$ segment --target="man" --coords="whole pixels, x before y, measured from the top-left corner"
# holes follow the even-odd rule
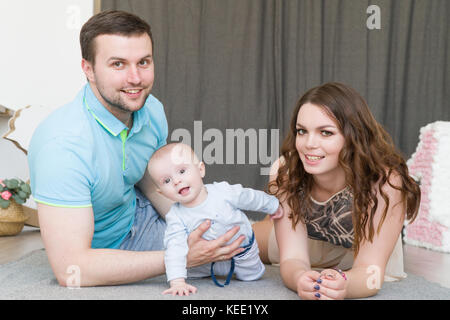
[[[54,273],[60,285],[67,286],[73,270],[79,270],[80,286],[110,285],[134,282],[165,273],[163,246],[165,223],[155,208],[162,214],[166,213],[171,203],[154,192],[154,185],[146,170],[147,164],[153,152],[166,143],[168,133],[167,122],[162,104],[150,93],[154,81],[153,43],[150,26],[137,16],[122,11],[107,11],[93,16],[83,27],[80,33],[80,41],[82,52],[82,68],[88,82],[73,101],[52,113],[35,131],[29,149],[29,164],[33,196],[38,205],[38,212],[42,238]],[[206,241],[200,237],[209,227],[209,222],[204,222],[189,239],[188,267],[218,260],[228,259],[243,250],[239,247],[243,238],[226,245],[238,230],[234,228],[215,241]],[[134,189],[136,184],[141,191]]]

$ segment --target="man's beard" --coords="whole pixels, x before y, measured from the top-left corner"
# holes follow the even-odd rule
[[[101,89],[97,87],[98,92],[105,102],[113,108],[126,112],[131,112],[139,110],[143,107],[147,99],[150,94],[150,92],[146,94],[143,100],[142,105],[141,104],[137,110],[135,110],[130,108],[122,101],[120,97],[120,92],[119,94],[119,98],[114,100],[111,100],[104,95],[102,90]]]

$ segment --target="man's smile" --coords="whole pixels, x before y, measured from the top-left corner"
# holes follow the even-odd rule
[[[123,93],[128,97],[132,98],[136,98],[140,97],[143,90],[144,89],[141,88],[137,89],[127,89],[119,90]]]

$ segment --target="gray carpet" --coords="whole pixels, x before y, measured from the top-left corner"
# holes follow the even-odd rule
[[[17,261],[0,265],[0,299],[9,300],[26,299],[46,299],[83,300],[87,299],[100,300],[106,299],[123,300],[169,300],[173,299],[182,300],[280,300],[297,300],[298,298],[296,294],[283,286],[278,267],[274,266],[267,266],[265,274],[262,279],[252,282],[244,282],[233,279],[228,287],[222,288],[215,286],[209,278],[191,281],[192,284],[198,288],[197,294],[186,297],[176,297],[160,294],[168,287],[164,276],[155,278],[128,285],[70,289],[58,286],[48,262],[44,249],[34,251]],[[401,300],[431,300],[450,299],[450,289],[438,285],[430,282],[421,277],[409,274],[407,278],[399,282],[393,283],[386,283],[377,295],[368,299]]]

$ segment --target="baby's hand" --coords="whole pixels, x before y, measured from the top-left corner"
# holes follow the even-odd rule
[[[188,296],[191,291],[194,295],[197,291],[197,288],[193,286],[186,283],[185,282],[184,278],[180,279],[177,279],[170,281],[170,288],[164,291],[162,294],[167,294],[178,295],[183,296],[184,295]]]
[[[271,219],[273,220],[274,219],[279,219],[283,217],[284,213],[284,211],[281,205],[280,204],[277,210],[274,214],[271,215]]]

